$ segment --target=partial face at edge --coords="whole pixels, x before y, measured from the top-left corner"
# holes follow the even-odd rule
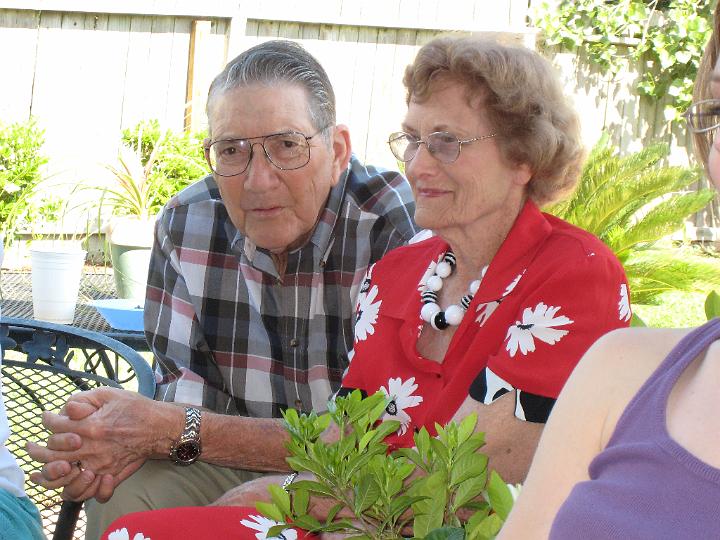
[[[720,190],[720,130],[716,130],[709,154],[708,159],[708,170],[710,178],[716,189]],[[720,58],[714,68],[711,78],[710,88],[712,98],[716,99],[720,99]]]

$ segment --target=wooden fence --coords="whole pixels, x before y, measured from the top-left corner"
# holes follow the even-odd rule
[[[51,173],[68,182],[108,176],[101,164],[115,162],[121,129],[131,127],[143,119],[158,118],[163,126],[177,130],[204,127],[204,103],[209,82],[235,54],[259,42],[280,37],[299,41],[322,62],[336,88],[338,121],[350,125],[354,151],[364,160],[386,166],[395,166],[386,144],[387,134],[397,129],[405,110],[401,75],[420,45],[443,31],[490,32],[534,46],[535,32],[526,26],[528,0],[263,0],[252,5],[222,0],[195,2],[188,0],[93,0],[0,0],[0,53],[3,83],[0,87],[0,121],[8,122],[36,116],[45,129]],[[674,127],[662,118],[662,105],[652,107],[636,96],[632,65],[622,77],[610,81],[580,56],[559,54],[553,57],[582,116],[585,143],[592,146],[603,129],[611,131],[614,142],[627,151],[637,149],[652,139],[662,138],[673,144],[672,162],[686,163],[688,142],[681,127]]]

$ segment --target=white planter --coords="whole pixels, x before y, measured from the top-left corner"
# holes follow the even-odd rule
[[[34,242],[30,249],[31,257],[33,309],[33,315],[36,320],[65,324],[73,322],[84,262],[87,254],[84,250],[70,246],[57,247],[53,245]]]

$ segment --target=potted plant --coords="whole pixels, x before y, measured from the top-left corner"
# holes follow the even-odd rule
[[[113,183],[102,187],[89,186],[85,189],[101,190],[97,209],[99,217],[109,213],[111,218],[106,230],[117,290],[119,298],[144,298],[149,258],[153,240],[153,228],[157,213],[172,195],[209,172],[202,151],[202,134],[176,134],[170,131],[162,131],[157,120],[139,122],[133,129],[123,131],[122,144],[117,163],[105,166],[113,175]]]
[[[291,524],[312,532],[344,533],[359,539],[399,539],[411,529],[414,537],[437,540],[490,539],[498,533],[513,504],[517,489],[505,484],[497,473],[488,469],[488,457],[477,451],[484,445],[484,434],[475,431],[477,417],[473,413],[459,423],[436,427],[437,436],[432,438],[424,427],[414,436],[415,448],[405,448],[389,453],[383,438],[399,428],[397,420],[378,423],[388,404],[388,397],[381,392],[362,400],[358,390],[331,403],[329,412],[319,416],[315,413],[300,415],[291,408],[284,412],[285,426],[290,435],[288,464],[296,471],[313,473],[313,480],[298,480],[288,485],[287,492],[279,486],[270,486],[271,503],[257,502],[258,511],[277,524],[265,533],[268,538],[276,536]],[[310,496],[330,499],[335,503],[324,521],[310,514]],[[339,427],[340,440],[328,444],[319,439],[331,421]]]

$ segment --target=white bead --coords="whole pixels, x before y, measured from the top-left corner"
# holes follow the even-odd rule
[[[469,287],[469,291],[472,295],[476,294],[479,288],[481,281],[482,280],[475,280],[473,281],[472,281]]]
[[[489,266],[487,265],[482,269],[481,274],[481,279],[484,278],[485,275],[487,271]]]
[[[452,268],[450,264],[444,261],[442,261],[437,264],[435,271],[435,274],[441,278],[447,278],[452,272]]]
[[[435,303],[427,303],[422,306],[420,314],[421,318],[426,322],[430,322],[436,313],[440,311],[440,306]]]
[[[448,324],[454,326],[458,326],[462,321],[465,311],[459,306],[453,304],[446,309],[445,314],[445,318]]]
[[[427,281],[426,286],[428,290],[436,292],[442,288],[442,278],[436,275],[432,275]]]

